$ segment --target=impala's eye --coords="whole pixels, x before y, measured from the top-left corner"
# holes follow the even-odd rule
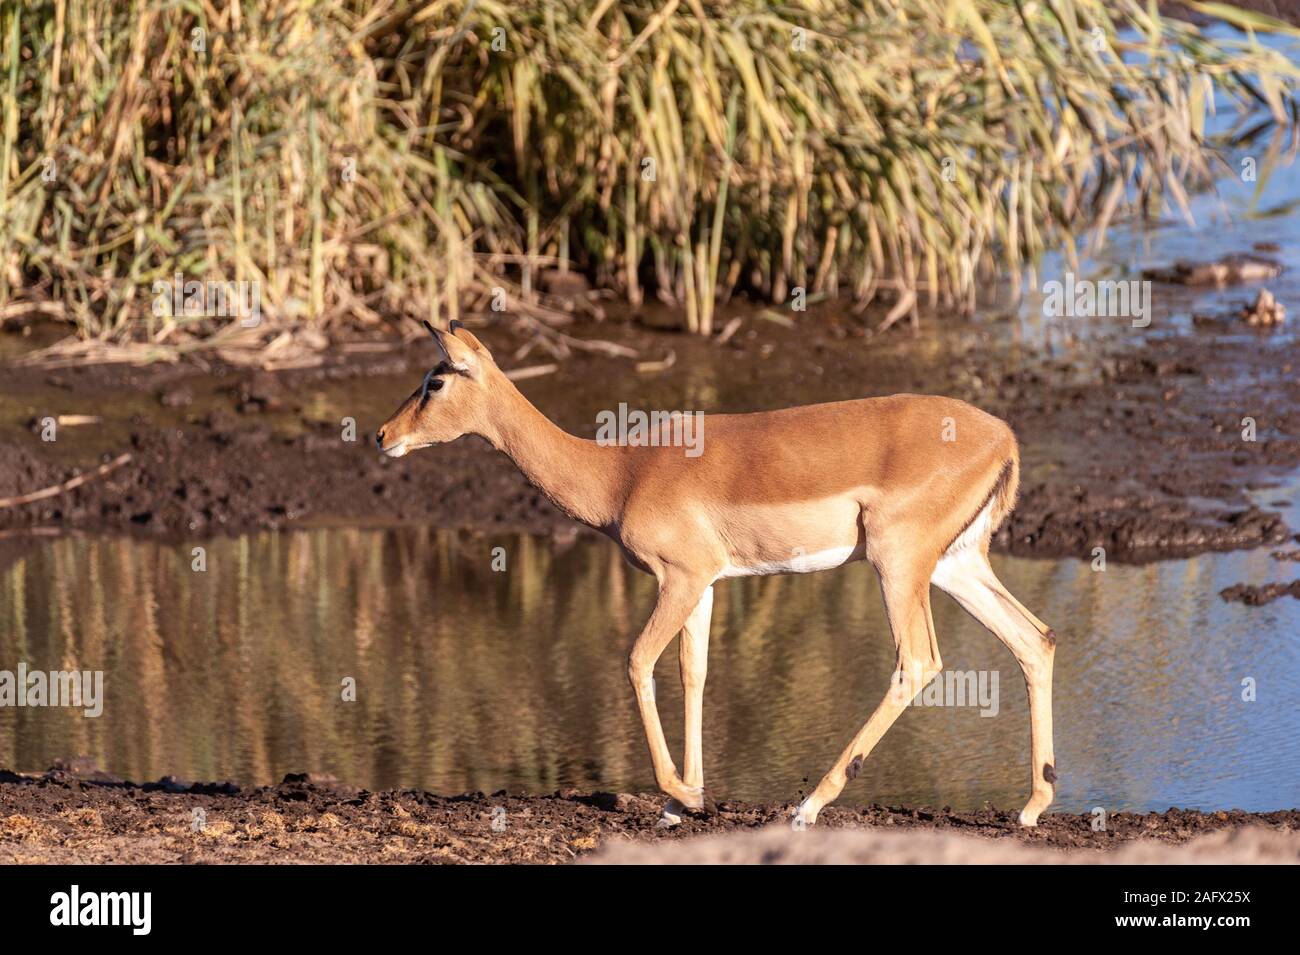
[[[427,401],[430,393],[441,390],[444,384],[444,380],[436,376],[440,371],[441,365],[427,373],[422,384],[421,395],[421,403]]]

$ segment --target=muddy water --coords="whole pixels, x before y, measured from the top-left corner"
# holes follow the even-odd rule
[[[4,668],[104,671],[103,712],[93,719],[68,709],[0,708],[0,766],[38,771],[58,757],[86,753],[110,772],[139,780],[164,775],[267,783],[306,768],[367,788],[414,786],[442,792],[508,789],[538,792],[571,785],[622,790],[654,788],[625,674],[625,648],[653,602],[652,580],[628,567],[605,540],[475,536],[408,528],[271,533],[206,542],[206,571],[194,571],[192,549],[124,539],[60,538],[29,545],[0,575],[0,660]],[[1216,591],[1239,580],[1287,579],[1286,567],[1260,551],[1135,566],[997,559],[998,572],[1016,594],[1058,630],[1056,714],[1060,809],[1188,807],[1269,810],[1295,805],[1300,768],[1300,604],[1289,598],[1258,609],[1221,602]],[[705,730],[706,781],[721,797],[791,800],[823,772],[883,693],[893,659],[875,576],[864,564],[808,576],[727,581],[717,587]],[[948,670],[973,671],[975,692],[962,701],[954,691],[907,710],[845,795],[853,802],[1015,807],[1027,789],[1028,727],[1024,688],[1011,655],[937,591],[933,610]],[[657,671],[660,708],[675,751],[680,752],[681,714],[675,648],[670,646]],[[1255,680],[1256,701],[1241,699],[1246,679]]]

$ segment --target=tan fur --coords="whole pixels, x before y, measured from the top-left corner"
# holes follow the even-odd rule
[[[462,328],[439,337],[456,369],[441,376],[442,388],[423,402],[417,390],[376,435],[379,446],[392,456],[477,433],[507,454],[562,511],[614,538],[633,565],[657,577],[660,599],[630,654],[629,668],[659,785],[673,799],[690,809],[705,805],[698,741],[712,585],[717,579],[744,574],[800,572],[865,558],[878,570],[897,651],[894,688],[796,815],[796,825],[811,824],[914,695],[942,668],[928,602],[931,582],[949,592],[1013,651],[1025,674],[1031,695],[1033,794],[1021,820],[1032,825],[1054,795],[1042,766],[1051,765],[1050,690],[1054,634],[1001,587],[987,561],[988,538],[1013,507],[1020,473],[1016,438],[1005,423],[963,402],[942,397],[905,395],[814,405],[763,413],[704,416],[702,454],[691,458],[679,447],[602,446],[561,431],[519,393],[473,334]],[[652,693],[653,665],[672,638],[685,629],[692,637],[681,658],[687,710],[686,780],[678,775],[664,739]]]

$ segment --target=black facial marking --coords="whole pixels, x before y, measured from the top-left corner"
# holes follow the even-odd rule
[[[430,391],[439,391],[443,386],[444,382],[437,376],[443,373],[444,369],[441,363],[438,366],[428,372],[425,377],[422,384],[420,397],[422,406],[428,399]]]

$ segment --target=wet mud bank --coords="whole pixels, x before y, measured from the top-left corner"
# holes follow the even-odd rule
[[[647,359],[674,356],[671,368],[645,375],[629,359],[576,351],[552,374],[521,381],[521,390],[558,423],[577,434],[595,436],[597,413],[625,402],[630,408],[738,412],[907,391],[957,396],[1009,420],[1021,441],[1024,470],[1019,507],[994,541],[995,548],[1024,556],[1088,558],[1101,546],[1109,560],[1138,561],[1288,542],[1293,532],[1276,512],[1252,503],[1247,491],[1268,487],[1300,465],[1300,359],[1294,341],[1265,332],[1193,333],[1146,340],[1037,349],[1008,344],[1008,329],[996,321],[933,332],[920,341],[906,331],[865,340],[862,326],[850,318],[813,315],[795,328],[752,319],[723,346],[626,322],[589,323],[569,330],[574,337],[613,342]],[[501,456],[476,437],[390,461],[371,446],[373,432],[435,362],[431,343],[420,341],[392,351],[335,354],[321,368],[274,373],[223,367],[99,367],[47,370],[9,366],[0,377],[0,498],[21,497],[75,478],[129,453],[129,462],[66,493],[0,509],[0,535],[14,536],[32,528],[136,533],[179,539],[324,523],[424,522],[444,526],[547,533],[574,527]],[[511,356],[527,342],[505,325],[481,332],[506,369],[538,364]],[[56,441],[45,440],[51,418],[58,423]]]
[[[73,767],[32,776],[0,771],[0,863],[106,862],[135,863],[265,862],[567,863],[583,859],[619,861],[669,861],[671,843],[696,837],[746,833],[787,823],[791,805],[722,801],[716,813],[688,815],[673,829],[659,826],[663,796],[565,790],[550,795],[474,794],[444,797],[414,790],[371,792],[337,787],[331,780],[293,773],[277,786],[243,789],[233,783],[190,783],[169,777],[141,785]],[[1182,844],[1212,833],[1251,827],[1263,844],[1284,852],[1300,823],[1297,810],[1262,813],[1170,809],[1161,813],[1116,813],[1108,817],[1105,831],[1095,831],[1092,815],[1047,814],[1034,830],[1018,826],[1015,811],[988,809],[969,812],[922,808],[832,806],[823,811],[813,835],[844,830],[978,837],[991,845],[1031,849],[1080,850],[1093,854],[1145,844]],[[887,848],[898,857],[876,855],[873,861],[914,861],[917,850],[930,861],[950,851],[947,846],[904,843]],[[625,850],[637,846],[660,847],[659,857],[649,860],[619,858]],[[787,846],[772,857],[741,861],[779,861]],[[1047,861],[1019,856],[1009,861]]]

